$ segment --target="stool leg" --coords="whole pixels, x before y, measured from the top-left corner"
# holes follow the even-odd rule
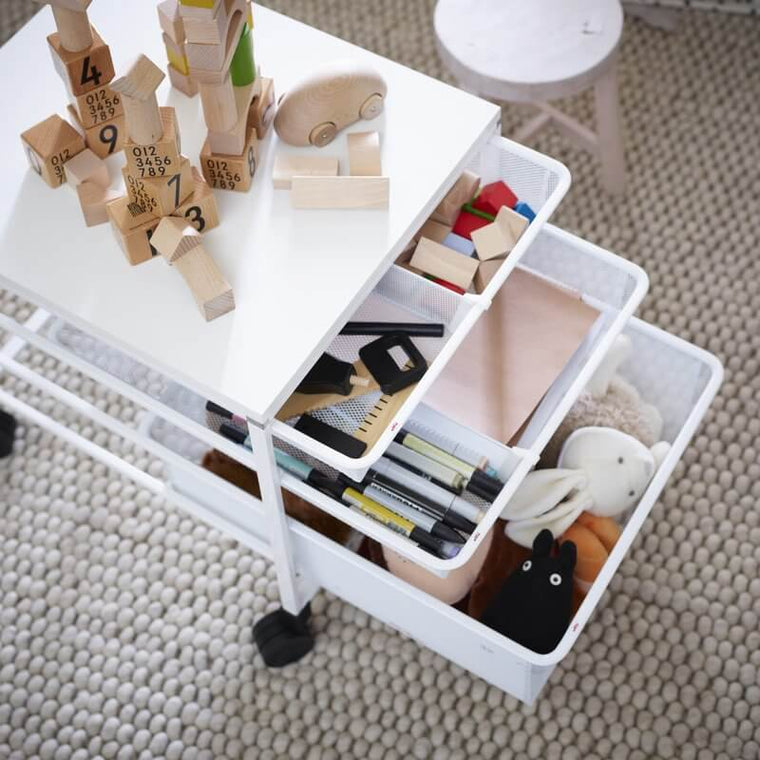
[[[602,183],[606,190],[613,194],[621,194],[625,188],[625,161],[622,137],[622,124],[620,119],[616,65],[613,64],[595,84],[596,123]]]

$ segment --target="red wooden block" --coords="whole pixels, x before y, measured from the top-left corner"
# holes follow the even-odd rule
[[[494,216],[498,213],[499,209],[503,206],[507,206],[512,209],[518,201],[517,197],[511,189],[502,181],[496,181],[483,187],[478,195],[471,203],[474,208]]]
[[[466,211],[462,211],[457,218],[452,229],[452,232],[464,238],[471,239],[471,233],[476,230],[491,223],[488,219],[475,215]]]

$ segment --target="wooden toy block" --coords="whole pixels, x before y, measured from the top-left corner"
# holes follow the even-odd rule
[[[351,133],[347,137],[350,176],[381,176],[380,140],[378,131],[369,132]]]
[[[518,200],[517,195],[501,180],[485,185],[471,203],[473,208],[495,217],[503,205],[513,209]]]
[[[54,65],[67,87],[72,96],[76,97],[96,88],[109,83],[114,78],[114,69],[109,47],[103,41],[95,29],[91,26],[92,44],[82,50],[76,51],[67,51],[62,45],[58,33],[51,34],[47,39]]]
[[[443,245],[459,252],[467,256],[472,256],[475,251],[474,243],[469,239],[460,236],[452,232],[451,231],[442,242]]]
[[[466,256],[431,240],[421,238],[409,263],[414,268],[432,276],[446,281],[466,290],[472,282],[478,267],[479,262],[475,259]]]
[[[212,154],[239,155],[243,152],[247,135],[250,128],[249,121],[249,112],[254,93],[258,88],[259,83],[255,82],[243,87],[233,87],[237,117],[235,124],[229,130],[221,131],[209,128],[208,133],[208,143]]]
[[[470,239],[473,231],[490,224],[489,220],[478,215],[475,215],[465,211],[461,211],[457,216],[453,225],[452,232],[465,238]]]
[[[161,107],[159,110],[163,129],[160,139],[149,145],[142,145],[134,143],[131,139],[127,139],[124,148],[127,168],[130,174],[138,178],[161,177],[172,175],[178,172],[181,166],[180,141],[175,111],[174,107]]]
[[[260,93],[255,96],[249,109],[248,124],[256,128],[258,140],[264,139],[273,121],[275,112],[275,96],[274,83],[271,78],[264,78],[258,75],[256,80],[260,85]]]
[[[211,6],[196,6],[187,4],[179,0],[179,11],[184,23],[190,18],[194,18],[213,19],[217,14],[222,3],[222,0],[213,0]]]
[[[78,52],[86,49],[92,45],[93,41],[87,13],[91,0],[36,0],[43,3],[51,5],[58,35],[64,49],[73,52]]]
[[[514,205],[514,211],[521,215],[527,219],[529,223],[533,221],[536,215],[530,205],[522,201],[520,201]]]
[[[436,221],[432,219],[428,219],[415,236],[413,240],[417,241],[423,237],[434,241],[440,243],[451,233],[451,227]]]
[[[85,149],[84,140],[77,130],[56,114],[54,114],[21,134],[21,139],[31,167],[37,172],[48,185],[54,188],[58,187],[66,182],[65,163]]]
[[[238,120],[236,93],[229,74],[221,82],[215,83],[198,82],[198,87],[200,94],[203,111],[204,119],[209,130],[213,130],[217,132],[223,132],[233,129]]]
[[[198,232],[205,232],[219,225],[218,209],[215,196],[203,177],[194,166],[192,170],[193,180],[193,191],[187,200],[173,212],[171,216],[182,217],[195,227]]]
[[[481,294],[505,261],[502,259],[492,259],[480,263],[476,272],[473,283],[476,293]]]
[[[167,56],[169,63],[182,73],[188,76],[189,72],[189,68],[185,52],[184,44],[175,42],[171,37],[164,32],[162,36]]]
[[[296,176],[338,176],[339,170],[339,161],[337,157],[316,155],[299,155],[279,153],[275,156],[272,178],[274,189],[290,189],[292,178]]]
[[[193,97],[198,94],[198,89],[197,85],[191,77],[182,73],[169,64],[167,67],[169,78],[173,87],[189,97]]]
[[[253,38],[251,30],[247,23],[244,26],[236,49],[231,60],[229,72],[234,86],[245,86],[251,84],[256,77],[256,69],[253,54]]]
[[[79,133],[83,136],[86,146],[102,159],[122,150],[126,141],[126,123],[124,113],[103,124],[88,128],[84,127],[74,106],[70,104],[67,108],[72,123]]]
[[[181,6],[179,11],[183,21],[186,41],[190,43],[219,45],[225,42],[224,34],[227,22],[227,16],[226,9],[223,3],[217,2],[213,9],[194,9],[192,13],[189,7]]]
[[[75,105],[80,122],[84,128],[89,128],[112,121],[116,117],[124,113],[120,95],[112,90],[110,85],[104,85],[75,98]]]
[[[231,63],[246,24],[246,16],[241,7],[237,7],[231,12],[225,34],[225,42],[221,45],[202,45],[194,43],[186,43],[185,50],[191,77],[197,82],[210,84],[223,82],[228,75]],[[233,0],[236,6],[244,5],[241,0]]]
[[[207,322],[235,309],[232,289],[220,272],[214,261],[202,246],[202,239],[199,233],[184,220],[172,217],[162,219],[153,235],[151,242],[159,253],[180,272],[191,291],[200,310]]]
[[[174,43],[179,44],[185,43],[186,35],[183,20],[179,10],[179,3],[175,0],[164,0],[158,3],[157,10],[160,26],[162,30]]]
[[[86,226],[96,226],[108,222],[107,204],[120,196],[117,192],[90,180],[86,180],[77,185],[76,190]]]
[[[472,172],[465,170],[435,210],[431,216],[435,220],[452,226],[457,218],[463,205],[471,200],[477,191],[480,183],[480,178]]]
[[[112,89],[121,94],[126,117],[128,136],[135,143],[142,145],[152,144],[158,141],[163,133],[163,126],[155,92],[166,75],[146,56],[141,54],[124,75],[111,83]]]
[[[90,182],[103,188],[107,188],[111,184],[107,164],[89,148],[86,148],[64,164],[67,181],[75,187],[84,182]]]
[[[383,209],[389,206],[389,177],[317,176],[294,176],[291,181],[291,190],[290,197],[292,207],[302,209]]]
[[[146,211],[157,216],[167,216],[187,200],[193,190],[193,183],[192,170],[189,160],[185,157],[181,156],[179,171],[173,175],[153,178],[140,178],[133,175],[129,172],[126,166],[122,168],[122,172],[130,201],[136,203]]]
[[[160,222],[160,218],[149,215],[129,202],[128,197],[122,196],[106,204],[107,214],[116,237],[129,263],[135,265],[145,262],[156,256],[158,252],[152,247],[150,242],[152,234]]]
[[[208,10],[212,10],[219,6],[219,0],[179,0],[181,6]]]
[[[471,238],[475,245],[477,256],[482,262],[507,255],[513,248],[528,225],[528,220],[507,206],[502,206],[497,215],[495,221],[484,226],[472,232]]]
[[[208,140],[204,143],[200,156],[202,173],[209,185],[214,188],[246,192],[249,188],[258,163],[258,142],[254,128],[248,128],[244,150],[239,155],[229,154],[215,154],[211,152]]]

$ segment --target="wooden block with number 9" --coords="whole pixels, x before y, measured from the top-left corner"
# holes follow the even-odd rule
[[[123,113],[109,121],[93,127],[85,128],[82,124],[76,109],[73,105],[68,105],[69,116],[73,124],[84,138],[86,144],[99,158],[106,158],[122,150],[126,141],[127,135],[125,117]]]
[[[76,107],[80,124],[86,129],[105,124],[111,121],[124,112],[121,100],[120,94],[114,91],[107,85],[103,85],[82,95],[76,97]]]
[[[49,44],[51,55],[56,69],[72,95],[77,97],[89,91],[109,83],[114,77],[114,69],[109,47],[104,42],[95,29],[92,27],[93,44],[84,50],[76,52],[67,51],[61,45],[58,33],[51,34],[47,39]]]
[[[212,188],[246,192],[249,188],[258,163],[258,143],[255,126],[250,125],[247,130],[247,135],[244,150],[240,155],[228,155],[211,153],[207,140],[204,144],[200,154],[201,168],[203,175]]]
[[[122,168],[122,172],[130,201],[138,204],[148,212],[160,216],[167,216],[171,214],[186,200],[193,190],[193,181],[192,170],[189,160],[182,155],[180,163],[180,171],[172,175],[158,178],[140,178],[131,174],[126,166]]]
[[[187,200],[173,212],[171,216],[184,217],[199,232],[205,232],[219,225],[218,208],[214,194],[199,171],[194,166],[192,170],[193,178],[193,192]]]

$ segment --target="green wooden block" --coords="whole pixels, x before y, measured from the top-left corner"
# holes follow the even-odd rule
[[[251,84],[255,79],[256,75],[256,71],[253,53],[253,42],[251,29],[245,24],[238,44],[232,59],[229,70],[233,86],[243,86]]]
[[[494,221],[496,217],[473,207],[469,202],[462,207],[462,209],[472,214],[490,221]]]

